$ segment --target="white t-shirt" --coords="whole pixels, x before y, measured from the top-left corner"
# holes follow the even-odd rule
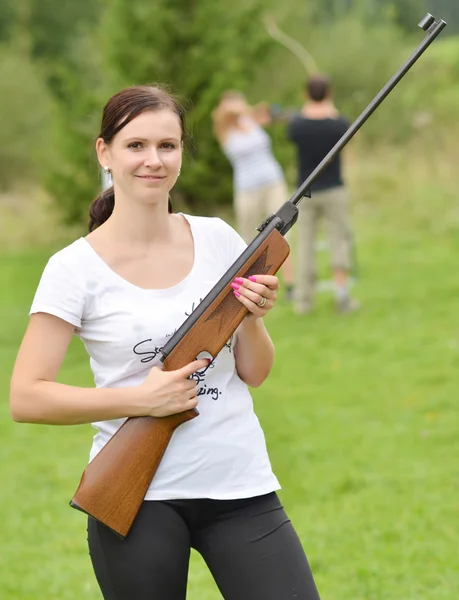
[[[88,353],[96,387],[126,387],[139,385],[145,378],[152,366],[160,364],[160,349],[247,246],[233,229],[220,219],[184,215],[190,225],[194,242],[194,262],[191,272],[178,284],[170,288],[149,290],[138,287],[116,274],[99,256],[85,238],[80,238],[51,257],[42,275],[30,313],[45,312],[56,316],[74,325]],[[233,499],[261,495],[279,489],[279,484],[272,471],[261,426],[254,412],[252,398],[246,385],[236,373],[233,349],[234,335],[202,376],[198,385],[199,416],[179,426],[175,431],[157,472],[146,495],[146,499],[210,498],[215,499]],[[90,453],[90,460],[94,457],[123,423],[124,419],[92,423],[97,430]]]
[[[233,167],[233,180],[235,192],[251,190],[279,183],[284,181],[283,170],[271,151],[271,139],[264,129],[249,119],[247,123],[248,130],[234,129],[230,131],[223,146],[223,150]]]

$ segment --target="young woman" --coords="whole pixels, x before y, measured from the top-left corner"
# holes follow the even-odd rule
[[[223,95],[217,108],[213,111],[214,133],[224,153],[232,165],[233,171],[234,203],[237,230],[248,244],[255,237],[257,228],[265,218],[279,209],[289,196],[287,187],[282,169],[272,152],[270,137],[262,127],[270,122],[269,108],[262,103],[251,107],[239,91],[227,91]],[[289,257],[282,266],[282,272],[287,298],[291,300],[293,295],[293,270]]]
[[[277,277],[259,275],[233,282],[234,295],[250,312],[233,337],[210,365],[207,359],[196,360],[178,370],[166,373],[159,368],[158,351],[246,246],[235,231],[219,219],[172,214],[168,196],[179,175],[185,131],[182,111],[172,97],[160,88],[131,87],[111,97],[105,108],[96,148],[100,165],[112,174],[114,185],[95,200],[90,208],[90,233],[52,255],[43,273],[32,305],[30,321],[18,355],[11,383],[11,412],[15,421],[66,425],[91,422],[97,430],[89,458],[94,457],[128,417],[148,415],[162,417],[199,406],[200,416],[177,428],[128,537],[122,541],[101,523],[88,518],[88,542],[93,567],[105,600],[185,600],[190,547],[202,554],[226,600],[318,599],[318,595],[303,549],[277,497],[278,482],[271,468],[263,436],[247,386],[259,386],[269,374],[273,359],[273,346],[262,319],[275,303],[278,289]],[[96,384],[95,389],[69,386],[54,382],[74,333],[85,343]],[[189,377],[199,371],[199,386]]]

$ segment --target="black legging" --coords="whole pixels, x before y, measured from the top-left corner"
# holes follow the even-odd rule
[[[105,526],[90,518],[88,524],[88,539],[93,567],[105,600],[185,600],[190,551],[190,547],[196,549],[205,560],[225,600],[319,600],[319,596],[302,546],[276,494],[272,494],[241,500],[207,500],[145,501],[126,540],[121,540]]]

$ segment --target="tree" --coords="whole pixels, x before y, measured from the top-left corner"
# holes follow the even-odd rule
[[[36,176],[40,171],[46,187],[57,200],[67,220],[72,221],[80,217],[82,192],[94,190],[94,168],[91,172],[90,146],[88,142],[94,132],[94,109],[100,81],[98,58],[94,53],[89,33],[97,21],[101,6],[101,0],[22,0],[0,0],[0,42],[5,43],[0,49],[2,56],[2,107],[7,115],[13,107],[12,118],[4,120],[3,131],[9,149],[0,174],[2,185],[10,184],[21,164],[22,178]],[[37,145],[42,152],[36,151]]]
[[[261,60],[269,50],[270,42],[261,24],[261,16],[265,6],[262,0],[229,4],[221,0],[194,2],[187,0],[159,0],[153,4],[148,0],[111,0],[102,18],[99,36],[102,41],[102,53],[106,58],[113,90],[127,85],[160,82],[168,84],[185,102],[194,141],[194,151],[185,163],[175,192],[189,208],[211,211],[215,204],[231,202],[231,172],[228,162],[219,149],[212,133],[211,113],[218,101],[222,91],[229,88],[249,92],[252,80]]]
[[[95,137],[98,132],[100,117],[100,109],[107,96],[103,72],[92,37],[88,34],[80,39],[75,46],[73,55],[64,64],[53,63],[53,88],[56,94],[56,98],[53,122],[53,138],[54,154],[45,166],[45,187],[53,197],[66,223],[73,223],[87,218],[89,204],[98,191],[100,184],[100,173],[95,158],[94,147]]]
[[[10,40],[16,19],[16,12],[14,2],[14,0],[0,0],[0,13],[1,17],[0,22],[0,43],[6,42]]]
[[[42,156],[43,183],[54,198],[65,221],[70,223],[81,220],[86,213],[92,196],[96,193],[99,181],[99,173],[93,157],[93,139],[97,132],[100,105],[105,97],[103,71],[93,32],[97,26],[103,0],[79,0],[78,4],[72,0],[20,0],[29,4],[30,54],[41,69],[54,100],[53,106],[51,140],[53,151]]]
[[[66,48],[65,63],[53,62],[53,88],[58,91],[59,100],[55,117],[55,142],[61,162],[48,168],[47,187],[55,198],[67,222],[79,220],[85,215],[91,198],[98,192],[100,184],[99,170],[94,157],[93,143],[98,131],[101,109],[110,95],[125,86],[160,82],[169,86],[182,100],[188,113],[188,121],[192,135],[192,152],[185,157],[182,174],[174,190],[175,202],[189,209],[211,213],[216,205],[230,204],[232,196],[232,178],[230,166],[213,137],[211,114],[222,91],[228,88],[249,92],[253,76],[271,45],[261,23],[264,0],[228,4],[222,0],[193,1],[189,0],[162,0],[152,3],[148,0],[100,0],[102,7],[101,16],[92,31],[88,25],[86,35],[78,34]]]
[[[0,103],[2,118],[0,122],[0,138],[2,142],[0,149],[0,189],[9,189],[18,183],[25,184],[36,181],[39,177],[42,155],[50,152],[49,127],[52,103],[49,92],[35,65],[30,61],[29,57],[18,52],[14,45],[0,45]]]
[[[31,52],[32,58],[45,67],[47,81],[54,95],[61,99],[61,82],[62,74],[65,70],[74,68],[75,49],[79,46],[86,36],[87,32],[99,17],[101,6],[101,0],[52,0],[19,0],[23,3],[28,3],[28,11]]]

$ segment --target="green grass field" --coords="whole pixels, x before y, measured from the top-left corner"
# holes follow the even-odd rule
[[[459,428],[456,403],[459,374],[458,298],[459,214],[454,173],[445,178],[441,164],[411,168],[394,156],[382,169],[352,175],[359,188],[354,213],[362,278],[355,291],[365,305],[359,315],[335,316],[329,294],[319,294],[316,313],[298,319],[283,300],[267,321],[277,349],[276,364],[267,382],[254,392],[257,411],[266,433],[272,462],[283,487],[281,497],[308,554],[323,600],[452,600],[459,597],[459,511],[457,499]],[[0,599],[5,600],[93,600],[100,598],[87,553],[84,515],[67,507],[86,462],[92,435],[90,426],[63,428],[15,424],[9,418],[8,399],[9,378],[39,275],[52,248],[36,246],[3,254],[0,264],[0,328],[1,452],[2,492],[0,498],[1,539],[0,568]],[[217,600],[220,596],[200,557],[193,555],[188,596],[189,600]],[[92,382],[83,348],[75,341],[58,379],[83,386]]]

